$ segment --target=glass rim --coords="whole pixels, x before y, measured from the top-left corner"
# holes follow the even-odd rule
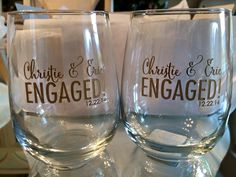
[[[179,15],[196,14],[217,14],[224,13],[228,15],[232,14],[231,13],[231,10],[223,8],[183,8],[181,9],[179,8],[175,9],[154,9],[140,10],[134,11],[130,14],[132,14],[132,17],[150,15]]]
[[[27,15],[31,14],[40,15],[93,15],[91,14],[102,15],[109,16],[109,13],[106,11],[98,11],[100,10],[96,11],[97,10],[93,11],[79,10],[19,10],[17,11],[12,11],[7,13],[7,14],[12,16],[21,15]]]

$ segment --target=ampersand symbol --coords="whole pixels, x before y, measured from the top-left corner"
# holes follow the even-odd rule
[[[80,56],[77,58],[77,62],[75,63],[71,63],[70,65],[69,74],[71,78],[76,78],[78,76],[78,72],[76,68],[81,64],[82,64],[84,59],[82,58],[84,57]]]
[[[186,73],[189,77],[193,77],[196,73],[195,66],[196,66],[202,62],[203,60],[203,56],[202,55],[198,55],[197,60],[196,58],[197,62],[195,64],[193,61],[189,62],[189,66],[186,71]]]

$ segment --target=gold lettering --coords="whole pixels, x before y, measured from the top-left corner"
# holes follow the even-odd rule
[[[214,98],[216,94],[216,85],[217,85],[215,80],[209,80],[208,83],[208,94],[207,99],[210,100]]]
[[[30,61],[25,62],[24,67],[24,75],[25,79],[29,80],[32,79],[44,79],[48,81],[50,81],[50,80],[55,83],[62,79],[64,75],[60,72],[58,72],[56,68],[51,65],[46,69],[41,69],[43,70],[37,69],[36,68],[36,64],[35,59],[33,59]]]
[[[29,99],[29,95],[32,94],[32,91],[29,91],[29,85],[32,85],[32,83],[28,82],[25,83],[26,97],[27,103],[33,103],[33,101]]]
[[[69,96],[67,90],[66,86],[64,82],[62,82],[61,86],[61,90],[60,94],[59,103],[62,103],[62,100],[65,99],[66,99],[67,102],[70,102]]]
[[[44,83],[40,82],[38,87],[37,83],[33,83],[34,93],[34,97],[35,103],[39,103],[38,98],[39,98],[41,103],[44,103],[44,95],[43,88],[43,84]]]
[[[175,100],[178,95],[182,101],[183,99],[184,101],[182,88],[181,81],[182,80],[178,80],[176,85],[173,97],[173,100]]]
[[[164,66],[153,65],[155,64],[155,56],[150,57],[152,58],[146,58],[143,63],[142,67],[142,71],[144,75],[154,75],[163,76],[163,77],[174,81],[175,77],[180,76],[181,72],[177,69],[175,67],[171,62]]]
[[[76,101],[80,101],[81,97],[81,90],[77,89],[75,91],[75,85],[76,85],[80,86],[80,82],[78,81],[73,81],[71,85],[71,95],[73,100]],[[76,98],[75,94],[76,92],[78,96]]]
[[[93,98],[98,98],[100,96],[101,92],[101,88],[100,83],[98,79],[92,79],[93,93]]]
[[[86,84],[91,82],[89,81],[91,80],[84,80],[83,83],[84,88],[84,92],[85,100],[91,99],[91,96],[88,95],[88,92],[91,90],[90,87]]]
[[[199,83],[199,89],[198,100],[206,100],[204,99],[206,98],[202,97],[202,93],[207,90],[205,88],[204,86],[203,88],[203,82],[206,82],[208,80],[200,80]]]
[[[149,97],[152,97],[152,92],[154,92],[155,98],[158,98],[158,92],[159,88],[158,90],[159,86],[159,79],[156,79],[156,81],[155,85],[152,78],[150,78],[150,82],[149,93]]]
[[[50,91],[50,87],[51,87],[55,88],[56,86],[56,84],[52,82],[50,82],[46,84],[46,95],[47,99],[49,102],[50,103],[56,103],[57,99],[57,92],[51,92],[51,93],[49,96]]]
[[[220,94],[221,90],[221,79],[219,79],[218,90],[218,94]]]
[[[149,86],[145,85],[145,80],[149,79],[147,77],[143,77],[142,80],[141,93],[141,95],[147,97],[148,95],[143,92],[145,92],[145,88],[149,88],[147,87]]]
[[[190,100],[190,101],[195,99],[196,93],[197,92],[196,89],[189,90],[190,88],[190,83],[194,83],[192,84],[195,85],[198,83],[194,80],[188,80],[186,84],[185,95],[188,100]],[[192,97],[190,97],[190,95],[188,94],[192,93]]]
[[[170,99],[172,91],[171,89],[165,89],[166,82],[168,82],[170,85],[172,83],[171,80],[167,79],[165,79],[162,81],[161,88],[161,94],[163,99]],[[164,94],[167,93],[167,95]]]

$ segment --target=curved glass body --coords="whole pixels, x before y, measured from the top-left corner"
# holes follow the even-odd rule
[[[116,73],[113,58],[111,51],[109,21],[108,14],[104,12],[57,11],[53,11],[31,12],[23,11],[9,13],[8,20],[8,46],[10,77],[10,93],[11,111],[16,137],[25,150],[35,157],[56,168],[74,168],[80,166],[83,161],[95,156],[103,149],[113,135],[118,118],[119,108]]]
[[[146,151],[156,157],[164,159],[176,159],[187,158],[192,155],[198,155],[206,152],[213,148],[219,138],[223,135],[228,115],[230,105],[232,80],[231,77],[232,67],[230,49],[230,33],[231,19],[229,10],[219,9],[184,9],[182,10],[151,10],[134,12],[132,16],[130,29],[127,42],[122,81],[123,85],[122,90],[123,114],[126,129],[131,139]]]

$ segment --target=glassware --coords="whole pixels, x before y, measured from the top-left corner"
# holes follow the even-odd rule
[[[160,159],[173,160],[184,159],[203,154],[211,150],[223,134],[225,130],[231,98],[232,76],[231,46],[230,37],[231,20],[230,11],[223,9],[178,9],[176,10],[150,10],[133,12],[131,21],[131,25],[127,41],[126,51],[123,71],[122,86],[123,117],[127,133],[134,142],[150,155]]]
[[[125,169],[122,175],[122,177],[146,177],[144,176],[153,177],[171,177],[175,176],[182,177],[214,177],[216,173],[216,169],[212,168],[211,167],[208,160],[205,156],[190,158],[192,159],[181,160],[177,162],[178,161],[173,161],[169,162],[155,159],[146,155],[140,148],[137,148],[134,152],[132,160],[128,164]]]
[[[104,150],[105,147],[114,134],[119,112],[118,90],[117,81],[110,42],[110,34],[108,13],[104,12],[60,11],[21,11],[8,13],[8,51],[10,75],[10,100],[11,114],[13,121],[16,137],[23,148],[30,154],[48,165],[58,169],[70,169],[80,167],[85,161],[94,157]]]
[[[118,177],[117,170],[116,171],[114,160],[106,150],[104,150],[104,151],[94,158],[89,160],[82,166],[80,168],[68,170],[60,170],[48,167],[43,163],[42,162],[32,158],[32,156],[26,154],[30,163],[32,169],[29,175],[29,177]]]

